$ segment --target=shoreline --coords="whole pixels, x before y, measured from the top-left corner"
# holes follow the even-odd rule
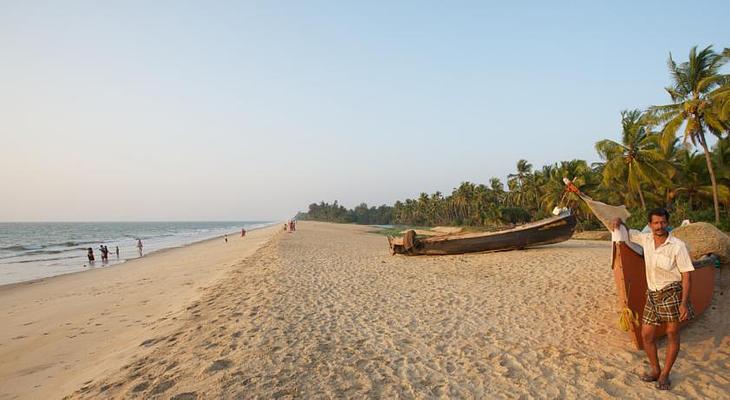
[[[285,233],[276,225],[240,240],[199,244],[160,255],[153,262],[123,271],[112,269],[0,293],[0,313],[7,321],[0,335],[0,400],[35,398],[87,399],[168,398],[469,398],[576,398],[657,397],[656,389],[636,377],[646,366],[645,354],[633,348],[629,336],[616,327],[618,304],[610,263],[611,242],[573,240],[519,251],[440,256],[407,257],[390,255],[386,239],[367,226],[302,222],[295,233]],[[719,398],[730,390],[730,384],[723,378],[730,341],[730,320],[724,318],[730,299],[722,294],[730,284],[730,276],[719,273],[711,308],[682,330],[682,350],[672,373],[672,394],[682,397]],[[665,342],[658,343],[663,358]]]
[[[156,249],[145,253],[144,257],[137,257],[126,259],[119,261],[110,262],[110,265],[104,265],[99,261],[100,265],[91,267],[86,264],[82,267],[86,269],[61,273],[44,277],[36,278],[14,282],[4,283],[0,283],[0,293],[4,288],[27,284],[31,284],[48,280],[53,278],[104,269],[119,267],[123,266],[146,257],[150,257],[156,254],[160,254],[167,251],[179,249],[198,244],[216,240],[223,238],[226,233],[220,235],[189,243]],[[266,225],[247,230],[247,232],[252,232],[257,230],[269,228],[281,222],[273,222]],[[239,231],[234,231],[227,233],[230,236],[239,233]]]
[[[170,331],[184,318],[186,307],[227,275],[234,267],[243,263],[261,247],[280,235],[277,224],[248,232],[245,238],[234,237],[224,244],[220,236],[180,247],[167,249],[109,268],[102,268],[7,285],[0,286],[0,313],[5,323],[0,335],[0,399],[59,397],[74,390],[90,379],[117,369],[135,355],[146,352],[148,346],[140,344],[160,333]]]

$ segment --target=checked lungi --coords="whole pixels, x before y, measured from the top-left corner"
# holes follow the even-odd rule
[[[682,287],[681,282],[674,282],[657,291],[647,290],[646,303],[644,308],[642,322],[646,325],[660,325],[666,322],[679,322],[680,318],[680,313],[679,308],[682,298]],[[695,314],[691,302],[688,302],[688,319],[694,318]]]

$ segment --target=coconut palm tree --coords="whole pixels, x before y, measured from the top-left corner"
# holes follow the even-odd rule
[[[718,141],[713,151],[714,164],[718,172],[718,188],[726,187],[730,191],[730,138],[726,138]],[[730,197],[725,202],[725,206],[728,217],[730,220]]]
[[[622,139],[620,143],[609,139],[602,140],[596,143],[595,147],[599,155],[605,162],[603,169],[603,182],[607,187],[613,181],[620,179],[626,183],[629,190],[638,194],[642,208],[647,209],[642,187],[646,183],[669,183],[666,175],[662,170],[666,170],[671,167],[663,161],[661,153],[652,134],[648,129],[644,120],[646,115],[639,110],[622,111]]]
[[[728,121],[730,118],[730,75],[726,75],[722,77],[718,88],[712,91],[709,96],[715,109],[714,112],[719,115],[721,120]],[[725,48],[722,54],[722,56],[726,62],[730,60],[730,48]]]
[[[668,168],[666,175],[669,182],[674,183],[680,178],[678,174],[677,164],[679,161],[681,147],[678,144],[679,140],[675,135],[664,132],[652,136],[662,157],[663,161],[669,164],[674,168]],[[672,197],[671,195],[673,188],[671,185],[663,185],[657,188],[657,194],[663,197],[665,205],[670,205]]]
[[[451,196],[453,206],[457,213],[456,223],[460,225],[468,222],[468,216],[470,215],[471,211],[475,188],[474,184],[470,182],[462,182],[459,187],[454,189]]]
[[[668,65],[673,81],[672,86],[666,88],[672,100],[672,104],[660,106],[654,106],[650,108],[664,125],[664,130],[669,133],[676,133],[684,124],[684,141],[701,146],[704,152],[706,165],[709,172],[713,191],[713,200],[715,212],[715,222],[720,223],[718,191],[715,173],[705,135],[706,130],[720,138],[725,133],[730,131],[730,122],[723,115],[720,99],[726,90],[727,76],[720,74],[719,69],[729,59],[722,54],[714,53],[711,45],[698,52],[696,46],[690,50],[688,61],[678,65],[669,54]]]
[[[711,185],[708,185],[708,172],[704,165],[704,157],[696,152],[682,148],[678,152],[676,159],[676,165],[678,176],[676,183],[670,193],[670,198],[673,200],[679,197],[685,197],[690,210],[696,208],[701,200],[706,199],[711,199],[713,194]]]
[[[508,175],[508,186],[510,190],[510,196],[513,206],[522,207],[526,209],[533,209],[537,207],[537,198],[538,200],[537,188],[534,182],[534,175],[532,170],[533,166],[526,160],[522,159],[517,162],[517,173]]]
[[[582,208],[588,210],[584,203],[575,193],[567,192],[563,179],[567,177],[578,187],[584,192],[588,193],[598,186],[598,182],[593,171],[586,161],[575,159],[570,161],[562,161],[549,166],[544,166],[541,172],[542,179],[542,195],[540,199],[542,209],[549,212],[554,206],[565,206],[577,211]]]

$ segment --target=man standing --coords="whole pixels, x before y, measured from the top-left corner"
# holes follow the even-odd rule
[[[671,235],[668,230],[669,213],[665,209],[659,208],[650,211],[648,217],[649,226],[651,233],[637,234],[633,236],[643,249],[648,290],[643,314],[641,332],[643,344],[651,366],[651,371],[641,376],[642,381],[656,382],[656,389],[669,390],[671,385],[669,378],[670,372],[680,348],[679,322],[695,317],[689,298],[691,286],[690,272],[694,270],[688,251],[684,242]],[[666,324],[667,348],[664,367],[660,369],[655,339],[656,329],[662,324]],[[614,231],[625,229],[620,219],[614,219],[611,224]]]

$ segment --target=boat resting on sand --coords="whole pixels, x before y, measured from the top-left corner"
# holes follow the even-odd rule
[[[617,290],[620,307],[629,309],[638,316],[637,323],[628,323],[628,331],[637,350],[643,350],[640,324],[646,299],[647,288],[644,259],[623,242],[613,242],[612,267]],[[691,274],[691,284],[690,299],[695,311],[695,319],[707,309],[711,302],[715,283],[716,257],[710,256],[693,262],[695,269]],[[656,337],[664,336],[666,324],[662,324],[657,328]],[[680,327],[685,325],[692,320],[681,322]]]
[[[414,230],[405,231],[403,237],[388,237],[390,248],[392,254],[416,255],[442,255],[512,250],[558,243],[570,239],[575,228],[576,222],[575,216],[568,212],[560,215],[497,232],[481,232],[453,234],[423,238],[417,238]]]
[[[623,328],[629,332],[636,349],[641,350],[643,346],[641,335],[641,321],[646,300],[647,285],[644,258],[633,250],[624,242],[618,241],[612,243],[612,268],[616,285],[619,307],[623,308],[622,319],[628,309],[637,319],[630,318]],[[719,257],[710,254],[692,262],[696,270],[690,273],[691,279],[690,301],[695,309],[695,319],[706,310],[711,303],[715,284],[715,266],[719,264]],[[568,179],[564,178],[568,191],[575,193],[585,202],[597,218],[610,230],[610,220],[614,218],[620,218],[625,221],[630,214],[624,206],[612,206],[594,200],[582,192]],[[657,327],[656,336],[660,337],[666,334],[666,323]],[[687,325],[691,320],[681,322],[680,327]]]

